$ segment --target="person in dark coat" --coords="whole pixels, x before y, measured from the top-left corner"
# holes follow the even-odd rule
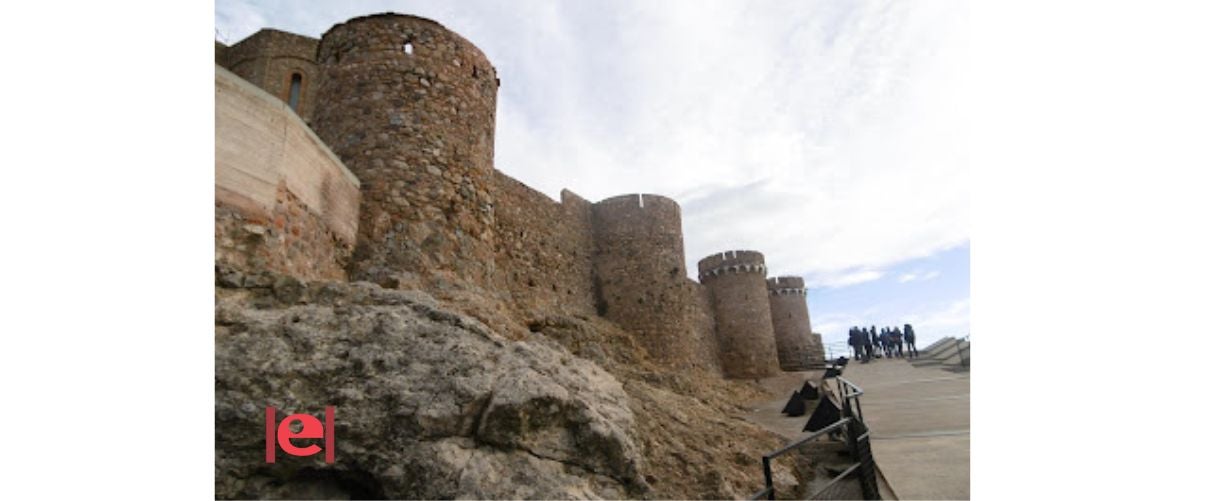
[[[899,328],[900,327],[894,327],[892,331],[892,338],[897,356],[904,357],[903,343],[904,345],[903,335]]]
[[[864,326],[861,330],[861,334],[863,351],[863,362],[868,364],[871,360],[873,351],[873,347],[871,344],[871,337],[869,332]]]
[[[877,356],[877,349],[880,345],[880,335],[876,332],[876,328],[872,325],[870,330],[871,336],[871,356]]]
[[[904,339],[907,344],[909,358],[915,358],[918,354],[915,343],[916,340],[914,330],[910,324],[905,324],[903,333]]]
[[[855,360],[861,360],[861,337],[860,333],[856,327],[851,327],[849,332],[848,343],[855,356]]]
[[[893,358],[895,357],[894,347],[893,343],[891,339],[891,333],[889,328],[885,328],[880,338],[882,342],[882,348],[884,352],[888,357]]]

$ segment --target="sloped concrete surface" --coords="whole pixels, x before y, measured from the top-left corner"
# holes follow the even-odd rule
[[[970,373],[955,374],[938,368],[916,367],[901,359],[878,359],[869,364],[851,363],[842,376],[863,388],[862,410],[872,434],[872,449],[879,469],[899,499],[970,499]]]

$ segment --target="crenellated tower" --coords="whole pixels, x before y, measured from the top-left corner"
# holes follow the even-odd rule
[[[815,344],[815,338],[812,333],[806,299],[806,290],[802,276],[782,276],[766,279],[766,285],[770,303],[771,315],[777,347],[780,367],[785,371],[797,371],[823,367],[823,347]]]
[[[714,312],[720,357],[724,372],[728,377],[745,379],[771,376],[779,372],[777,350],[765,282],[766,270],[763,254],[755,251],[738,250],[724,252],[703,258],[698,265],[700,282],[709,290]]]

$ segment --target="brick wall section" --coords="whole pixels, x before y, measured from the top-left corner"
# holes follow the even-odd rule
[[[307,279],[345,279],[343,267],[349,261],[357,228],[359,200],[359,182],[292,111],[281,102],[223,68],[215,67],[215,240],[217,261],[242,269],[275,271]]]
[[[363,201],[356,251],[350,271],[352,278],[388,284],[392,275],[410,273],[429,279],[449,279],[490,289],[496,288],[494,199],[491,194],[496,93],[499,83],[491,64],[477,47],[433,21],[407,15],[385,14],[352,19],[330,29],[322,37],[317,54],[322,73],[313,128],[361,180]]]
[[[592,263],[593,243],[590,202],[566,190],[562,190],[560,203],[498,171],[494,171],[494,195],[496,202],[497,251],[496,258],[502,281],[510,293],[513,307],[529,322],[551,314],[594,314],[597,308],[593,292]]]
[[[745,379],[768,377],[779,373],[777,351],[765,281],[766,270],[763,255],[755,251],[727,251],[704,258],[699,263],[699,275],[701,283],[710,291],[716,322],[716,331],[722,366],[727,377]]]
[[[771,277],[765,281],[770,303],[772,323],[774,330],[780,368],[785,371],[799,371],[809,367],[809,362],[816,362],[806,358],[816,353],[805,298],[804,280],[798,276]]]
[[[342,241],[293,194],[281,182],[277,191],[277,202],[269,212],[247,210],[247,206],[229,201],[238,196],[219,189],[215,210],[215,232],[216,262],[244,271],[272,271],[310,280],[346,280],[346,275],[343,267],[351,257],[352,243]]]
[[[284,102],[288,103],[293,74],[301,75],[300,97],[297,112],[307,123],[312,119],[317,86],[320,75],[315,61],[318,43],[318,39],[272,29],[263,29],[241,41],[216,53],[217,63],[226,68]]]
[[[634,194],[615,197],[595,203],[593,207],[593,221],[595,240],[594,266],[600,314],[635,335],[654,358],[672,367],[685,368],[697,364],[695,347],[690,342],[693,332],[687,314],[696,297],[686,275],[681,224],[680,208],[676,202],[666,197]]]

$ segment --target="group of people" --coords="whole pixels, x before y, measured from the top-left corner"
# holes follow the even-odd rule
[[[849,343],[855,354],[855,359],[868,364],[872,359],[884,356],[889,358],[900,357],[915,358],[918,354],[915,344],[915,334],[910,324],[905,324],[903,330],[898,327],[885,327],[878,331],[873,325],[868,329],[864,327],[851,327],[849,333]]]

